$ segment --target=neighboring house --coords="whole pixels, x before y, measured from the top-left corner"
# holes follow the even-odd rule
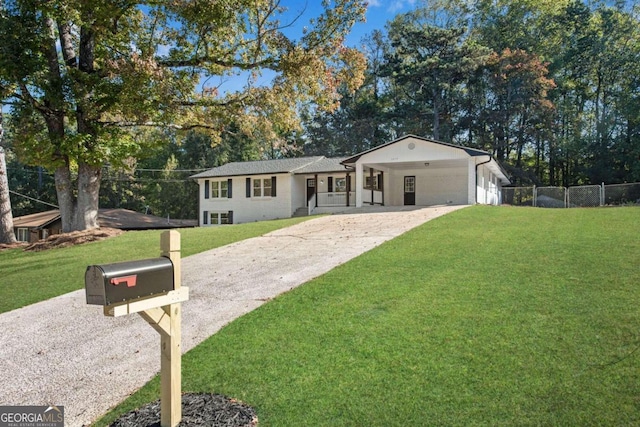
[[[46,238],[50,235],[59,234],[61,231],[62,225],[58,209],[34,214],[13,218],[14,233],[18,241],[31,243]]]
[[[501,187],[510,183],[505,171],[488,152],[408,135],[348,158],[309,157],[229,163],[192,176],[199,183],[199,225],[204,226],[237,223],[289,217],[302,213],[342,211],[365,205],[403,206],[408,205],[424,206],[446,204],[501,204]]]
[[[172,228],[193,227],[197,226],[197,220],[172,220],[151,215],[147,215],[124,209],[100,209],[98,215],[98,222],[101,227],[107,227],[128,230],[165,229]],[[59,210],[52,210],[43,212],[14,218],[13,222],[14,230],[17,240],[32,243],[41,239],[47,238],[48,236],[61,233],[62,225]]]

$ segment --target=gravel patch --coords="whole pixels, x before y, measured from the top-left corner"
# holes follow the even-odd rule
[[[114,318],[104,317],[101,307],[86,305],[84,289],[0,315],[0,384],[0,405],[59,405],[65,407],[66,426],[78,427],[92,422],[150,380],[159,370],[159,336],[143,319],[136,315]],[[424,208],[376,208],[368,213],[353,213],[320,217],[255,238],[249,239],[182,259],[182,285],[190,287],[190,300],[183,304],[182,331],[182,348],[184,353],[215,333],[226,324],[261,305],[280,294],[296,287],[412,228],[464,206],[443,206]]]

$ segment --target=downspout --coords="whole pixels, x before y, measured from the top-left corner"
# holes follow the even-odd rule
[[[478,163],[475,166],[475,204],[478,204],[478,196],[477,192],[478,178],[478,166],[489,163],[492,159],[491,155],[487,155],[489,156],[489,159],[488,160],[484,162]]]

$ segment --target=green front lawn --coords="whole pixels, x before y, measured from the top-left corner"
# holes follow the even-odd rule
[[[221,393],[241,400],[257,408],[261,426],[393,426],[634,425],[640,425],[640,208],[562,209],[555,210],[476,206],[441,217],[385,244],[276,299],[233,322],[183,357],[183,391]],[[159,397],[158,377],[98,423],[100,427],[122,413]]]
[[[41,252],[25,252],[19,249],[0,252],[0,313],[18,308],[83,288],[85,270],[88,265],[109,263],[156,257],[160,256],[160,235],[163,231],[133,231],[104,241],[85,244],[72,247],[49,250]],[[182,252],[183,257],[252,237],[259,236],[274,230],[296,224],[307,219],[303,217],[281,220],[267,221],[219,227],[180,229]]]

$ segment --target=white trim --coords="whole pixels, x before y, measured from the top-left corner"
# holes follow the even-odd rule
[[[271,194],[272,192],[272,178],[271,177],[267,178],[252,178],[251,183],[251,199],[262,199],[275,197],[271,195],[265,195],[265,188],[269,188]],[[258,187],[255,186],[256,181],[260,181],[260,186]],[[257,195],[256,196],[255,192],[259,189],[261,194]],[[264,184],[268,182],[268,187]]]

